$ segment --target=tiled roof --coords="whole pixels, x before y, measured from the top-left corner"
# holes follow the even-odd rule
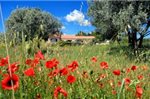
[[[92,36],[81,36],[69,35],[61,35],[61,39],[64,40],[70,40],[83,39],[94,39],[96,37]]]

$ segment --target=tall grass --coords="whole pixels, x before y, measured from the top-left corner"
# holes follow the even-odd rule
[[[32,99],[38,97],[39,94],[42,98],[49,99],[53,98],[53,93],[56,86],[62,86],[68,93],[68,98],[71,99],[81,98],[84,99],[86,98],[91,99],[95,98],[98,99],[102,98],[103,99],[113,99],[117,98],[117,96],[121,99],[131,99],[131,97],[135,98],[135,85],[138,81],[142,83],[143,83],[143,87],[144,91],[143,95],[143,99],[149,99],[149,91],[150,85],[149,81],[150,79],[148,75],[149,71],[143,71],[140,67],[143,66],[149,66],[150,64],[147,62],[143,62],[137,63],[129,58],[126,54],[122,51],[117,50],[117,47],[119,50],[119,46],[115,44],[110,44],[112,45],[95,45],[91,46],[87,45],[77,46],[68,46],[64,47],[54,46],[56,47],[51,46],[47,46],[51,50],[47,51],[49,50],[46,51],[51,53],[45,53],[44,55],[46,59],[46,60],[40,62],[40,64],[36,67],[41,67],[42,69],[43,70],[39,72],[36,68],[35,70],[36,74],[35,77],[28,77],[24,75],[23,71],[30,67],[25,64],[25,59],[21,56],[23,52],[22,51],[22,46],[18,46],[14,48],[9,46],[9,50],[11,62],[20,62],[21,59],[22,61],[20,64],[19,69],[17,72],[18,76],[19,74],[20,80],[19,88],[14,94],[14,96],[19,99],[21,98]],[[79,67],[77,71],[73,72],[70,73],[75,76],[77,80],[76,82],[72,84],[68,84],[65,77],[57,75],[56,77],[52,78],[52,79],[47,76],[50,71],[53,71],[50,69],[49,71],[45,66],[45,62],[50,59],[53,59],[51,58],[55,58],[60,61],[59,62],[58,69],[62,68],[69,64],[73,61],[75,60],[79,63]],[[130,86],[130,91],[124,88],[122,83],[122,87],[117,86],[118,81],[122,81],[125,77],[130,77],[132,82]],[[130,75],[126,75],[125,70],[125,68],[131,68],[132,65],[135,65],[139,67],[139,68],[136,72],[131,71]],[[0,89],[1,95],[2,93],[1,98],[7,98],[7,99],[11,98],[10,93],[10,91]],[[109,64],[109,69],[107,70],[102,70],[100,67],[100,62],[103,62],[101,61],[105,61]],[[122,72],[121,71],[121,76],[117,77],[111,72],[116,69],[120,69]],[[96,80],[101,74],[105,74],[108,76],[107,77],[97,82]],[[144,79],[140,81],[136,78],[139,74],[143,74],[144,75]],[[91,62],[91,59],[94,55],[99,60],[95,63]],[[6,56],[5,50],[1,50],[0,53],[3,57]],[[109,82],[112,80],[115,87],[113,89]],[[27,54],[28,58],[32,58],[35,56],[29,55],[25,51],[25,54]],[[117,93],[117,95],[111,94],[114,89]],[[59,99],[64,98],[62,95],[59,95]],[[41,49],[36,49],[35,53],[39,50],[43,50]],[[4,49],[3,47],[0,49]],[[0,79],[2,79],[2,75],[1,77]],[[101,85],[103,84],[104,86]]]

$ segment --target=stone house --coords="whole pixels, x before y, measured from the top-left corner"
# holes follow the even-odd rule
[[[77,42],[83,42],[85,44],[92,41],[95,37],[93,36],[82,36],[68,35],[63,35],[59,33],[55,33],[57,34],[50,35],[49,38],[49,42],[55,43],[61,40],[64,41]]]

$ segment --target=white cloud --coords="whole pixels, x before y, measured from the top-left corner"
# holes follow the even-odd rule
[[[92,24],[88,21],[88,20],[84,20],[82,23],[83,26],[88,26]]]
[[[64,26],[62,26],[61,29],[66,29],[66,27]]]
[[[73,21],[77,21],[80,22],[84,20],[84,16],[83,13],[75,9],[75,10],[66,16],[66,20],[69,22]]]
[[[70,11],[70,14],[66,15],[65,19],[69,22],[77,22],[82,26],[89,26],[90,24],[91,23],[87,20],[85,18],[84,14],[82,12],[75,9],[75,11],[74,9],[71,13]]]

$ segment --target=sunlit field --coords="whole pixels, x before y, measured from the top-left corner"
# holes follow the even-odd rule
[[[149,67],[150,63],[146,62],[137,62],[131,59],[123,50],[119,50],[119,45],[113,44],[109,45],[95,45],[69,46],[63,47],[55,46],[53,47],[49,46],[51,50],[44,51],[40,49],[36,49],[33,55],[32,54],[28,54],[25,50],[18,47],[9,48],[9,56],[7,56],[6,51],[4,46],[1,46],[0,57],[0,81],[1,79],[0,98],[3,99],[10,99],[14,96],[17,99],[66,99],[124,99],[150,99],[150,72]],[[12,83],[11,78],[7,73],[12,73]]]
[[[43,0],[1,0],[0,3],[0,99],[150,99],[150,0],[99,0],[46,0],[46,2]]]

